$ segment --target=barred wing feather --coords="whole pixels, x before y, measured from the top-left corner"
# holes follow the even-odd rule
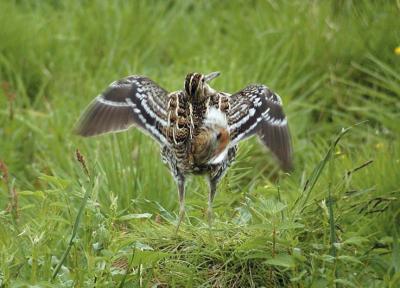
[[[165,109],[167,106],[167,91],[148,78],[141,76],[130,76],[123,79],[113,82],[104,92],[94,99],[92,103],[88,106],[78,122],[76,129],[76,133],[82,136],[92,136],[110,132],[116,132],[125,130],[134,125],[149,133],[152,136],[160,143],[165,143],[164,127],[166,126],[167,113]]]
[[[282,102],[279,96],[263,85],[256,85],[252,84],[229,97],[230,108],[228,112],[228,119],[231,141],[231,145],[235,145],[240,141],[245,139],[255,134],[257,134],[261,141],[275,154],[279,161],[283,170],[288,171],[292,169],[292,150],[291,139],[286,117],[283,111]]]

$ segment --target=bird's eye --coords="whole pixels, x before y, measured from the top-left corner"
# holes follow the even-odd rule
[[[217,135],[217,140],[221,140],[220,139],[222,135],[222,134],[220,131]]]
[[[205,78],[203,78],[202,81],[203,84],[205,82]]]

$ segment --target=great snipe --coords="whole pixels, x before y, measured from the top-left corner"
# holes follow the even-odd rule
[[[209,184],[208,211],[209,222],[212,214],[212,202],[214,198],[217,184],[235,158],[238,142],[256,134],[260,139],[276,156],[283,170],[290,170],[292,166],[292,152],[290,135],[281,100],[279,96],[264,85],[250,85],[233,95],[223,92],[219,92],[211,88],[208,83],[219,75],[218,71],[207,75],[196,73],[191,73],[186,76],[183,90],[169,93],[147,77],[139,76],[130,76],[113,83],[89,105],[79,121],[76,129],[77,133],[83,136],[92,136],[108,132],[115,132],[125,130],[132,126],[137,126],[150,135],[160,144],[162,157],[169,166],[171,172],[177,183],[180,205],[178,228],[184,214],[185,180],[188,174],[206,174]]]

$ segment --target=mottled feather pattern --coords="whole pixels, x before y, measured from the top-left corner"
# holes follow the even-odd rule
[[[165,131],[164,127],[167,122],[167,114],[166,110],[167,104],[167,92],[145,76],[131,76],[111,83],[109,87],[90,104],[83,116],[79,122],[76,129],[77,133],[83,136],[92,136],[109,132],[123,131],[134,125],[138,126],[155,138],[160,143],[165,143]]]
[[[219,71],[206,75],[195,73],[190,73],[186,76],[183,89],[175,92],[169,93],[147,77],[141,76],[130,76],[114,82],[88,106],[77,125],[76,132],[83,136],[92,136],[109,132],[116,132],[125,130],[132,126],[140,128],[154,138],[161,146],[162,159],[167,163],[172,174],[177,183],[180,206],[178,227],[183,217],[184,207],[185,181],[187,174],[206,174],[209,182],[209,212],[216,190],[216,185],[234,160],[239,142],[253,135],[257,135],[263,144],[267,146],[279,160],[283,170],[290,170],[292,166],[292,151],[290,135],[286,117],[283,111],[281,98],[263,85],[250,85],[238,92],[231,95],[224,92],[219,92],[210,87],[208,83],[220,75]]]
[[[171,146],[172,150],[167,152],[169,157],[163,157],[169,159],[171,158],[170,154],[173,154],[175,159],[173,162],[182,171],[187,171],[193,164],[193,157],[190,156],[190,148],[187,144],[187,142],[192,136],[193,130],[189,105],[186,95],[183,91],[172,92],[168,97],[167,112],[167,124],[165,127],[165,133],[170,144],[165,146]]]
[[[202,80],[202,74],[190,73],[185,81],[185,92],[180,91],[169,93],[147,77],[141,76],[130,76],[110,84],[109,88],[95,99],[84,114],[77,126],[77,132],[85,137],[115,131],[123,131],[134,125],[141,128],[152,136],[162,145],[175,145],[178,158],[190,157],[186,143],[191,140],[199,133],[199,129],[203,124],[204,116],[210,107],[214,107],[227,114],[229,124],[230,146],[234,146],[239,142],[255,134],[259,136],[262,141],[279,159],[283,168],[288,171],[291,167],[291,142],[286,117],[283,112],[281,98],[264,85],[253,84],[232,95],[221,92],[212,93],[204,102],[194,97],[191,102],[188,93],[198,96],[199,84]]]
[[[253,84],[230,96],[230,109],[228,112],[228,118],[231,137],[231,145],[235,145],[240,141],[245,139],[255,134],[257,134],[263,143],[276,155],[284,170],[289,170],[293,167],[291,158],[292,152],[290,135],[286,117],[283,111],[281,98],[264,85]]]

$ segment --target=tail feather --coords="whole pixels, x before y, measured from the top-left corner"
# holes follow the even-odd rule
[[[221,162],[226,158],[228,149],[229,139],[230,139],[227,119],[225,113],[211,106],[206,115],[205,119],[204,124],[209,130],[211,134],[211,143],[210,148],[213,147],[212,156],[210,160],[209,158],[208,164],[217,164]]]
[[[213,128],[223,128],[227,129],[228,128],[228,124],[227,119],[225,113],[214,107],[210,107],[206,115],[204,123],[206,127]]]

